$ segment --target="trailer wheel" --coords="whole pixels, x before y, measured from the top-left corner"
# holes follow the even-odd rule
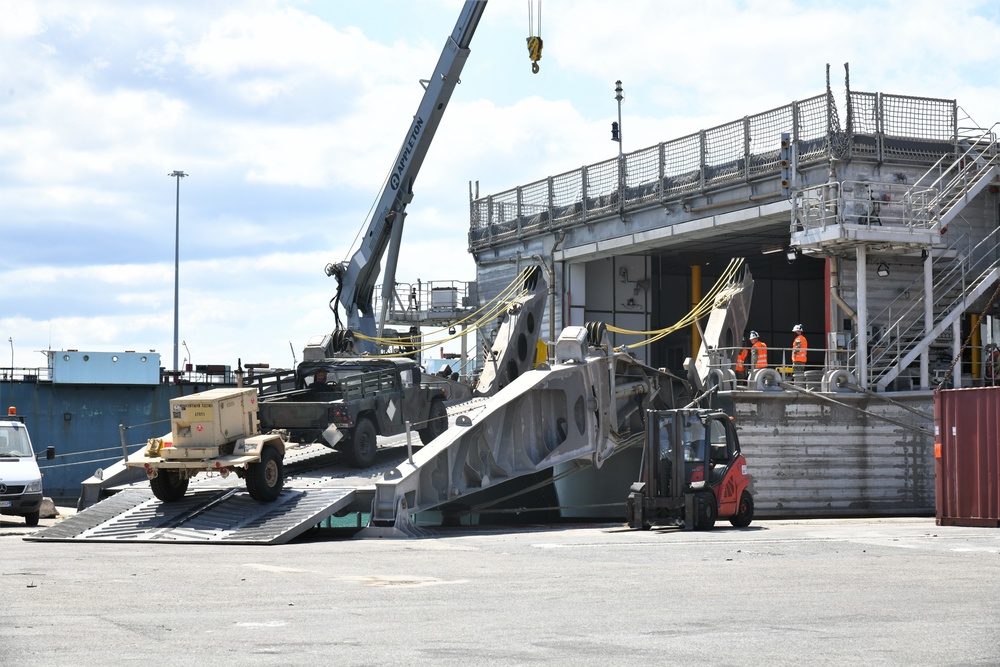
[[[754,502],[752,496],[748,491],[744,490],[741,495],[738,507],[737,513],[730,519],[730,523],[735,527],[741,528],[749,526],[752,521],[754,513]]]
[[[248,492],[253,499],[262,502],[271,502],[279,496],[283,487],[284,476],[282,456],[274,446],[265,446],[261,454],[261,460],[257,463],[247,464],[246,484]]]
[[[447,410],[442,399],[436,399],[432,401],[429,412],[429,418],[426,424],[425,428],[419,430],[419,435],[423,444],[428,444],[442,434],[443,434],[448,427],[448,421]]]
[[[348,464],[355,468],[365,468],[371,466],[375,460],[377,448],[376,432],[374,426],[369,418],[365,417],[359,420],[351,436],[350,442],[345,445],[344,451]]]
[[[28,513],[24,515],[25,523],[26,526],[37,526],[39,522],[40,516],[40,511],[36,510],[36,511]]]
[[[696,516],[694,520],[694,530],[709,530],[713,529],[718,513],[717,505],[714,493],[707,492],[697,494],[696,501]]]
[[[175,502],[181,499],[185,494],[189,483],[189,479],[181,476],[180,472],[167,470],[160,470],[157,476],[150,479],[150,486],[155,497],[166,503]]]

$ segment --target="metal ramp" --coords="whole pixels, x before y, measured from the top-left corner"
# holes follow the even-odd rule
[[[160,542],[186,543],[222,542],[238,544],[279,544],[288,542],[351,503],[356,492],[354,488],[319,489],[310,491],[286,490],[272,503],[260,503],[253,500],[248,493],[235,488],[227,490],[202,490],[187,494],[180,502],[164,503],[154,498],[148,489],[135,488],[125,490],[78,514],[26,538],[33,541]]]
[[[24,538],[33,541],[57,541],[262,544],[284,544],[301,535],[325,519],[341,512],[370,511],[375,482],[406,458],[406,450],[393,440],[380,448],[376,465],[364,470],[347,468],[339,455],[322,446],[314,446],[294,453],[286,470],[285,487],[277,500],[261,504],[250,497],[241,481],[235,477],[201,476],[193,479],[188,494],[178,502],[164,503],[155,498],[146,482],[128,486],[102,501],[48,528]]]

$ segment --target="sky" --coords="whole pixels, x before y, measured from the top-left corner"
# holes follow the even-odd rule
[[[157,351],[164,367],[172,367],[176,229],[179,216],[178,314],[181,364],[267,363],[289,368],[310,336],[331,331],[336,323],[328,305],[336,286],[323,267],[350,258],[421,99],[420,79],[429,77],[462,9],[460,0],[44,0],[0,0],[0,367],[44,368],[43,350]],[[614,81],[623,81],[622,136],[624,151],[636,150],[823,93],[828,62],[834,92],[843,110],[845,63],[850,63],[851,90],[958,100],[964,125],[988,127],[1000,120],[1000,0],[802,1],[545,0],[532,13],[524,0],[491,0],[472,41],[470,56],[414,187],[403,234],[397,282],[474,280],[475,266],[467,244],[470,186],[489,195],[616,156],[609,125],[618,116]],[[530,18],[545,42],[539,73],[532,75],[526,47]],[[178,205],[176,170],[183,170]]]

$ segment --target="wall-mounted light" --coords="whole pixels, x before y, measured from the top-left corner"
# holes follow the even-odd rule
[[[799,253],[796,247],[789,247],[786,251],[786,257],[789,264],[793,263],[796,259]]]
[[[889,268],[887,264],[883,262],[880,262],[877,267],[877,275],[881,278],[889,277],[890,273]]]

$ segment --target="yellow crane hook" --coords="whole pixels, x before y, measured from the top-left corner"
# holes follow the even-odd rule
[[[538,24],[538,31],[536,35],[534,28],[534,23],[533,0],[529,0],[528,4],[529,24],[529,36],[527,39],[527,48],[529,53],[529,57],[532,62],[532,72],[536,75],[539,71],[539,67],[538,62],[542,56],[543,41],[541,37],[541,0],[538,0],[537,14]]]

